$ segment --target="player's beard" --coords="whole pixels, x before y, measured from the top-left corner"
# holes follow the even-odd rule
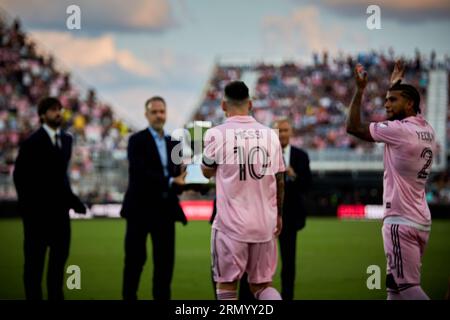
[[[392,116],[387,118],[387,120],[392,121],[396,120],[400,120],[400,121],[406,118],[406,113],[403,109],[401,110],[400,111],[396,113],[392,113]]]

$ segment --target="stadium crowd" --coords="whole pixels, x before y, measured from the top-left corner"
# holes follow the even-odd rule
[[[325,52],[321,57],[315,52],[312,65],[287,62],[281,65],[258,64],[252,65],[217,65],[209,82],[205,89],[204,97],[197,112],[194,116],[195,120],[211,121],[214,125],[224,121],[224,113],[217,107],[220,103],[224,86],[231,80],[244,78],[245,73],[257,74],[253,96],[253,114],[258,121],[269,126],[277,118],[286,117],[292,120],[294,131],[293,144],[309,151],[332,150],[350,150],[360,154],[380,153],[383,146],[364,142],[347,134],[345,128],[346,109],[353,93],[354,84],[353,71],[357,63],[362,63],[370,76],[363,107],[364,118],[370,121],[380,121],[385,120],[384,97],[389,85],[389,77],[397,57],[393,49],[389,49],[388,53],[378,52],[361,53],[356,56],[340,54],[332,58]],[[429,71],[436,68],[445,69],[450,76],[450,57],[446,56],[443,61],[437,61],[434,50],[427,59],[420,51],[416,50],[415,58],[409,60],[404,58],[407,67],[405,77],[407,82],[418,88],[422,97],[421,108],[425,113]],[[450,203],[450,184],[447,178],[448,173],[444,172],[436,175],[431,184],[428,198],[431,203]],[[450,141],[450,103],[447,114],[447,141]]]
[[[0,183],[0,199],[6,199],[15,198],[15,192],[10,179],[15,159],[17,155],[19,143],[33,131],[39,127],[39,119],[37,113],[37,103],[44,95],[57,96],[63,104],[63,109],[64,128],[72,134],[75,142],[72,157],[70,173],[75,191],[86,201],[111,200],[121,200],[121,194],[114,199],[115,189],[122,186],[114,187],[114,184],[104,185],[105,179],[98,171],[105,165],[96,166],[97,162],[103,159],[110,159],[111,155],[119,160],[125,159],[121,150],[126,150],[126,139],[129,129],[125,123],[115,118],[111,107],[97,99],[95,91],[90,89],[85,92],[83,98],[80,86],[75,85],[70,73],[64,72],[57,68],[54,59],[51,55],[46,56],[37,52],[36,44],[21,30],[20,22],[16,20],[10,25],[0,18],[0,176],[5,183]]]
[[[98,99],[94,90],[82,90],[80,85],[76,85],[70,73],[61,71],[52,56],[38,53],[37,46],[22,30],[18,20],[10,24],[0,18],[0,199],[15,199],[11,175],[20,142],[39,126],[36,106],[40,98],[47,95],[59,97],[64,107],[64,127],[75,137],[70,172],[73,187],[83,200],[89,203],[122,201],[126,181],[120,177],[126,174],[126,145],[130,128],[114,115],[112,108]],[[388,81],[396,56],[391,48],[387,53],[374,51],[353,56],[341,54],[331,58],[327,53],[313,55],[313,64],[305,64],[287,62],[281,65],[259,63],[252,65],[217,65],[206,87],[203,99],[193,119],[211,121],[214,125],[224,121],[224,115],[219,106],[224,87],[230,80],[241,79],[244,73],[256,73],[256,81],[253,90],[253,115],[259,121],[269,126],[276,118],[285,117],[292,119],[294,130],[293,144],[308,150],[351,150],[361,153],[378,153],[382,148],[361,141],[346,134],[344,125],[347,105],[353,92],[353,82],[352,71],[356,63],[362,63],[370,75],[363,109],[365,118],[375,122],[384,119],[384,95],[389,85]],[[428,59],[417,50],[415,58],[406,61],[407,69],[406,79],[420,90],[422,97],[422,111],[425,107],[429,70],[437,67],[446,69],[450,76],[450,57],[446,56],[443,61],[437,61],[434,51]],[[448,171],[432,177],[427,199],[432,203],[450,203],[450,182]],[[450,142],[450,103],[447,124],[447,135]]]
[[[222,122],[224,115],[217,107],[220,101],[224,85],[231,80],[241,78],[244,72],[255,72],[257,76],[256,86],[253,93],[253,113],[256,119],[267,125],[273,122],[276,118],[285,117],[292,119],[295,130],[294,144],[307,149],[317,150],[335,148],[345,149],[370,148],[369,146],[347,135],[344,128],[346,105],[351,99],[353,92],[353,69],[357,62],[363,64],[369,73],[368,93],[365,98],[364,108],[365,118],[371,121],[380,121],[384,119],[384,96],[389,84],[389,76],[394,64],[395,54],[391,49],[388,54],[372,52],[366,54],[361,53],[356,57],[339,55],[331,60],[325,52],[321,60],[314,54],[314,64],[307,65],[288,63],[279,66],[264,64],[257,64],[253,66],[217,66],[207,87],[204,98],[194,119],[211,121],[215,124]],[[406,80],[420,89],[422,96],[422,111],[426,108],[425,99],[428,82],[428,70],[437,66],[434,55],[426,62],[417,50],[415,59],[407,60],[407,69]],[[450,70],[450,57],[445,60],[447,70]]]

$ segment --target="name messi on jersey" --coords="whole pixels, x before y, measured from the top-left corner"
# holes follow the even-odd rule
[[[237,129],[235,130],[234,131],[235,139],[239,139],[237,138],[244,139],[261,139],[263,134],[262,133],[260,130],[250,129]]]

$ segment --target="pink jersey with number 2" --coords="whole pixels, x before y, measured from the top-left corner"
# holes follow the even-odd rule
[[[384,155],[383,205],[385,209],[385,218],[389,216],[400,216],[414,222],[424,225],[431,225],[431,216],[426,200],[425,187],[431,168],[436,149],[435,134],[434,130],[421,115],[407,117],[402,120],[379,122],[370,124],[370,132],[372,137],[376,142],[385,142]]]

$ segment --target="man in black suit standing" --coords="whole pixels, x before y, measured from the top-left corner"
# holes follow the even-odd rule
[[[283,228],[279,237],[281,261],[282,262],[281,275],[282,288],[281,293],[283,300],[292,300],[294,296],[294,288],[296,265],[296,249],[297,231],[304,228],[306,220],[306,209],[304,203],[304,196],[310,188],[312,183],[312,176],[309,164],[309,158],[306,152],[289,144],[290,138],[292,135],[292,128],[288,119],[280,119],[274,123],[274,128],[279,130],[279,137],[282,148],[286,168],[285,183],[285,193],[283,213]]]
[[[158,300],[167,300],[171,298],[171,282],[173,273],[175,253],[175,221],[180,221],[185,225],[187,221],[179,203],[178,195],[183,189],[186,172],[181,163],[181,149],[177,141],[172,141],[170,136],[166,136],[163,128],[166,120],[166,103],[162,97],[155,96],[147,100],[145,104],[145,115],[149,123],[149,127],[132,135],[128,141],[129,183],[124,199],[121,214],[127,221],[125,241],[125,260],[122,295],[124,300],[136,300],[140,277],[147,257],[146,243],[148,234],[152,236],[154,269],[153,280],[153,299]]]
[[[72,137],[60,129],[62,121],[61,111],[62,106],[59,100],[55,98],[49,97],[41,100],[38,105],[38,112],[42,126],[21,144],[13,175],[18,196],[19,206],[23,221],[24,231],[24,276],[25,294],[27,299],[41,300],[43,295],[41,285],[46,252],[49,247],[49,255],[47,277],[48,300],[64,300],[63,292],[64,268],[68,257],[70,244],[70,224],[69,211],[72,207],[77,213],[86,213],[86,209],[82,202],[72,192],[67,172],[72,150]]]

